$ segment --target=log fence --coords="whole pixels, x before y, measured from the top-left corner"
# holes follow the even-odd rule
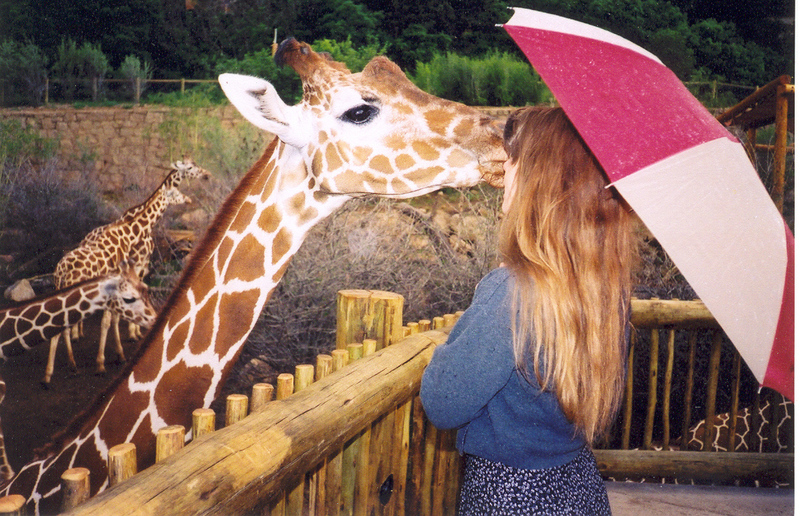
[[[298,364],[294,374],[280,374],[275,385],[255,384],[249,397],[237,393],[227,398],[224,428],[214,431],[216,414],[202,407],[193,412],[190,442],[185,446],[187,430],[177,425],[161,429],[157,438],[157,463],[137,474],[135,446],[123,443],[109,450],[109,489],[88,500],[88,471],[81,467],[67,471],[62,479],[63,511],[78,515],[130,514],[160,514],[363,515],[367,514],[410,515],[455,514],[460,471],[454,431],[439,431],[426,420],[418,395],[421,376],[436,346],[443,343],[460,313],[401,325],[403,299],[399,295],[376,291],[341,291],[337,299],[338,323],[335,350],[317,357],[315,364]],[[661,437],[672,435],[671,413],[691,414],[697,350],[702,331],[712,331],[706,414],[715,414],[723,336],[710,313],[699,301],[634,300],[631,320],[638,330],[629,357],[629,371],[633,372],[634,354],[645,354],[649,362],[644,429],[640,450],[631,450],[634,413],[640,412],[630,374],[616,438],[621,448],[594,450],[603,475],[626,477],[665,477],[711,481],[768,478],[788,483],[792,473],[793,453],[711,453],[687,451],[685,443],[675,452],[653,451],[657,414],[661,414]],[[687,342],[690,356],[683,405],[673,410],[670,403],[676,341]],[[14,495],[0,499],[0,514],[20,514],[25,500]],[[737,371],[730,411],[737,412],[742,365],[735,359]],[[688,427],[688,415],[679,424],[683,437]],[[661,388],[651,379],[662,377]]]

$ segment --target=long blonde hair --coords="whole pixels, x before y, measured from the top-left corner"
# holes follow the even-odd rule
[[[609,428],[619,407],[624,379],[628,321],[633,268],[636,261],[632,217],[627,206],[608,185],[605,174],[561,108],[535,108],[518,109],[507,120],[504,139],[509,158],[518,166],[511,206],[501,225],[499,242],[502,259],[515,276],[513,302],[519,316],[512,319],[516,365],[533,383],[534,378],[542,388],[554,391],[566,416],[590,445]]]

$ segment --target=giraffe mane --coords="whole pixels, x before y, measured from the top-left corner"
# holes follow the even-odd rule
[[[108,402],[108,398],[129,376],[151,341],[151,336],[159,335],[168,317],[169,310],[182,295],[186,293],[194,278],[216,248],[236,214],[253,185],[260,179],[261,173],[277,147],[278,138],[276,136],[267,147],[261,157],[242,178],[237,186],[224,201],[201,241],[189,256],[189,262],[184,269],[178,282],[164,305],[167,309],[162,309],[153,325],[144,338],[135,353],[127,362],[119,374],[61,429],[54,433],[49,442],[33,450],[34,460],[45,459],[62,448],[66,440],[77,434],[91,417]]]

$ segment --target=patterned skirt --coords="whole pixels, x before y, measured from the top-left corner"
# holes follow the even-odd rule
[[[536,470],[515,468],[472,455],[465,455],[464,472],[458,514],[462,516],[565,515],[610,515],[611,511],[605,486],[591,451],[585,448],[580,455],[568,463],[557,467]]]

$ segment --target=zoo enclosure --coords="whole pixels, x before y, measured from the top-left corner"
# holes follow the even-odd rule
[[[436,346],[443,343],[458,314],[402,326],[402,297],[383,292],[345,291],[338,298],[337,350],[318,359],[317,366],[299,365],[295,377],[279,379],[276,399],[235,424],[201,437],[184,448],[180,439],[175,453],[163,452],[161,462],[124,481],[74,509],[73,514],[111,514],[125,507],[138,514],[178,513],[245,514],[454,514],[459,478],[459,459],[454,447],[454,432],[439,432],[425,418],[418,396],[421,375]],[[724,453],[651,451],[642,445],[643,450],[595,450],[602,473],[607,476],[668,476],[720,482],[736,479],[759,479],[790,483],[794,448],[787,453]],[[712,364],[722,354],[724,337],[703,305],[698,302],[635,300],[632,319],[640,334],[652,338],[635,340],[631,354],[649,354],[650,370],[636,371],[653,386],[652,364],[669,363],[679,335],[708,331],[712,333]],[[660,389],[650,389],[643,405],[627,392],[620,433],[630,439],[629,415],[644,412],[649,430],[655,426],[658,398],[667,399],[674,371],[667,364]],[[713,404],[720,393],[713,390],[693,398],[710,400],[705,413],[728,409]],[[721,385],[719,368],[709,368],[709,384]],[[740,376],[729,393],[736,413]],[[662,409],[664,427],[670,425],[669,409]],[[181,426],[177,431],[169,427],[164,434],[185,435]],[[699,367],[693,371],[688,383],[698,379]],[[347,367],[342,365],[363,355],[368,355]]]

